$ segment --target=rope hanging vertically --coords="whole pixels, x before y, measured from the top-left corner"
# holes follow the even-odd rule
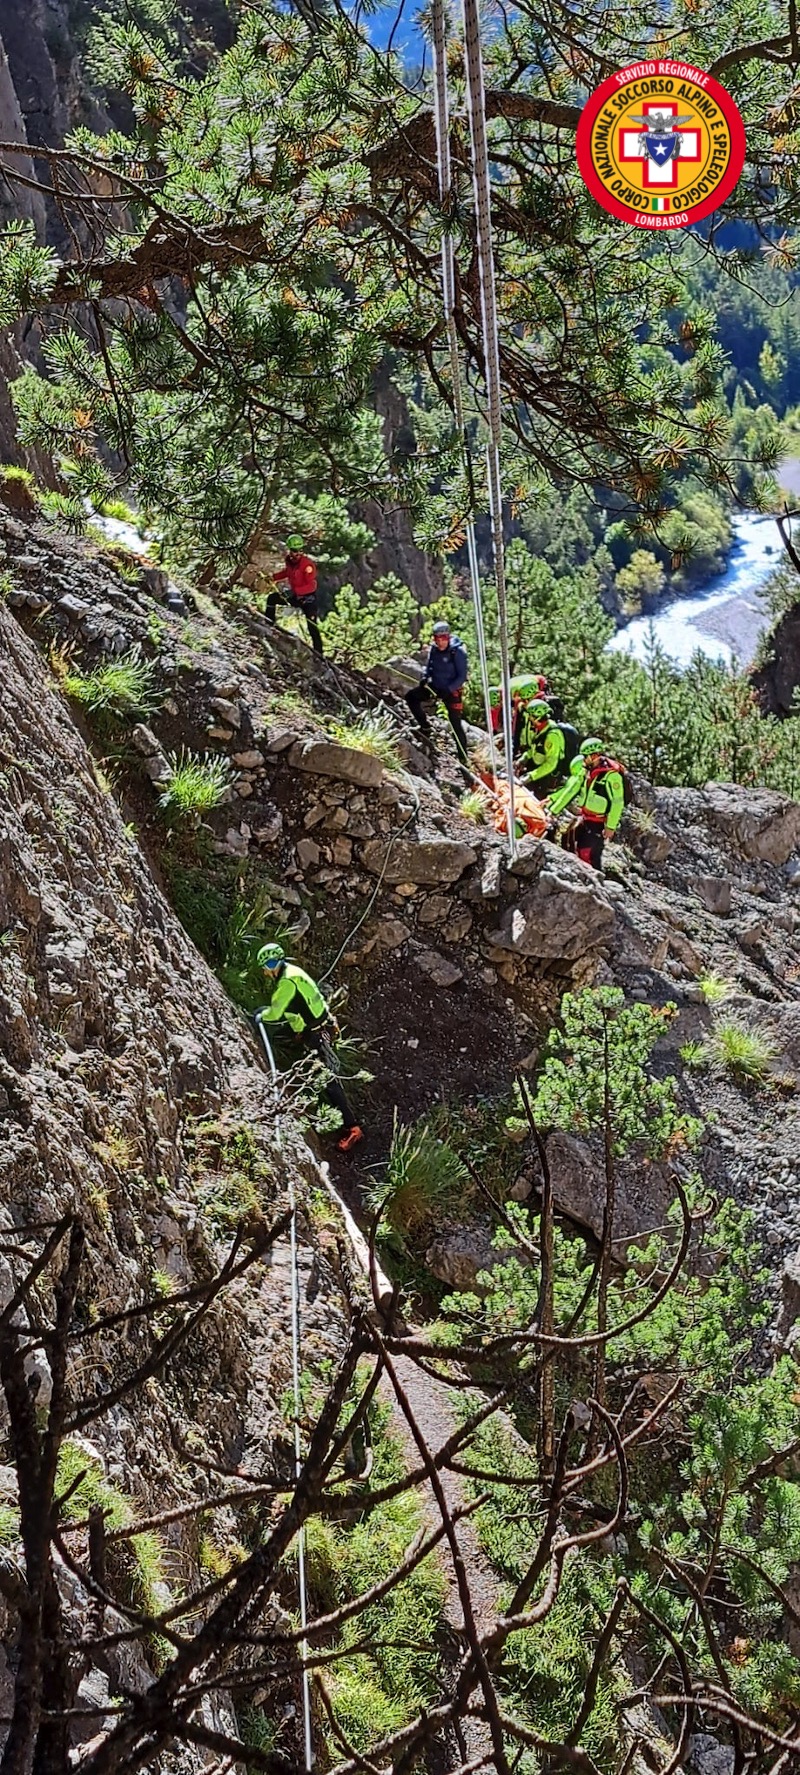
[[[511,701],[500,454],[502,431],[501,387],[495,273],[494,269],[488,144],[486,130],[483,60],[477,0],[463,0],[467,94],[471,141],[481,299],[482,328],[489,429],[487,468],[501,660],[501,685],[504,741],[509,790],[508,820],[510,853],[515,854],[515,829],[513,759],[513,717]]]
[[[291,1317],[292,1373],[294,1417],[294,1451],[295,1479],[299,1480],[302,1470],[302,1451],[300,1425],[301,1403],[300,1374],[300,1299],[297,1244],[297,1207],[293,1172],[289,1166],[290,1227]],[[313,1767],[310,1682],[307,1665],[308,1645],[305,1635],[307,1624],[306,1548],[305,1529],[302,1525],[297,1536],[298,1560],[298,1584],[300,1608],[300,1623],[303,1635],[300,1644],[304,1738],[304,1769],[309,1775]],[[263,1024],[257,1025],[268,1062],[276,1103],[276,1142],[278,1151],[282,1153],[282,1136],[278,1076],[274,1055]]]
[[[452,184],[448,79],[446,52],[447,38],[445,0],[432,0],[432,38],[434,69],[435,120],[439,195],[443,212],[450,201]],[[445,223],[441,246],[442,290],[447,329],[455,423],[462,447],[471,487],[471,455],[464,419],[459,342],[455,314],[455,269],[452,233]],[[478,558],[473,513],[471,509],[467,516],[466,539],[471,589],[492,775],[496,775],[496,762],[491,713],[491,703]]]

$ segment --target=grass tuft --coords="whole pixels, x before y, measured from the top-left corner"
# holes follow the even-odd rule
[[[459,805],[462,816],[476,824],[482,825],[487,823],[487,805],[486,798],[480,790],[474,789],[466,792],[461,798]]]
[[[331,735],[341,745],[377,756],[389,770],[398,770],[403,767],[397,748],[397,733],[390,716],[383,714],[367,713],[352,723],[338,722],[331,725]]]
[[[139,516],[124,500],[113,498],[104,502],[100,508],[100,515],[106,518],[125,523],[134,528],[138,528],[140,521]]]
[[[432,1554],[380,1602],[367,1607],[363,1615],[345,1624],[335,1644],[341,1656],[326,1673],[334,1715],[342,1731],[361,1753],[367,1755],[381,1737],[406,1725],[420,1708],[431,1704],[439,1671],[438,1639],[446,1586],[442,1569]],[[350,1527],[313,1518],[308,1529],[309,1587],[314,1611],[357,1597],[377,1581],[395,1571],[423,1524],[419,1500],[412,1491],[386,1501]],[[397,1479],[404,1473],[403,1451],[387,1431],[388,1412],[383,1406],[370,1409],[370,1421],[374,1453],[373,1482],[378,1488]],[[339,1748],[327,1729],[325,1734],[333,1761]]]
[[[51,658],[65,694],[94,714],[103,712],[118,715],[144,715],[152,712],[159,700],[154,686],[155,666],[143,658],[137,646],[125,655],[105,662],[88,672],[74,670],[64,655],[54,652]]]
[[[62,1509],[66,1522],[82,1522],[94,1507],[102,1509],[106,1530],[129,1528],[134,1520],[134,1511],[129,1499],[106,1479],[101,1462],[78,1442],[66,1439],[59,1452],[57,1475],[57,1493],[62,1496],[78,1481]],[[165,1586],[162,1545],[157,1535],[149,1531],[115,1544],[109,1551],[109,1574],[118,1580],[127,1600],[134,1606],[155,1614],[161,1605],[159,1594]]]
[[[87,515],[82,499],[76,495],[67,495],[49,490],[38,490],[36,494],[37,502],[44,517],[56,526],[62,527],[69,533],[77,535],[85,534],[87,527]]]
[[[458,1200],[462,1205],[469,1174],[459,1155],[424,1122],[415,1127],[405,1127],[399,1123],[396,1114],[386,1174],[370,1191],[371,1207],[380,1210],[383,1220],[401,1241],[408,1235],[412,1236],[433,1225],[443,1210]]]
[[[708,1063],[708,1056],[705,1043],[697,1041],[688,1041],[680,1047],[679,1053],[684,1065],[690,1068],[700,1068]]]
[[[697,982],[705,1002],[709,1004],[714,1004],[723,1002],[731,996],[733,989],[731,983],[722,976],[712,971],[708,971],[699,976]]]
[[[706,1057],[712,1065],[731,1074],[737,1082],[748,1082],[760,1084],[770,1083],[773,1065],[777,1057],[777,1047],[770,1037],[759,1031],[746,1029],[737,1019],[731,1018],[717,1022],[705,1045]]]
[[[232,771],[228,759],[220,754],[196,754],[185,748],[180,753],[168,755],[169,774],[160,793],[160,804],[165,810],[183,817],[211,811],[223,802],[232,781]]]

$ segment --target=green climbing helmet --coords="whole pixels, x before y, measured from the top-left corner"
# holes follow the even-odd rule
[[[517,696],[524,700],[530,697],[540,699],[544,681],[539,674],[521,674],[510,679],[510,689],[512,696]]]
[[[602,754],[605,750],[605,745],[602,739],[595,737],[589,737],[580,744],[579,753],[582,757],[586,757],[597,754]]]
[[[304,545],[304,538],[300,535],[295,533],[287,538],[286,545],[286,553],[302,552]]]
[[[259,950],[257,957],[258,966],[268,971],[273,971],[284,964],[286,958],[283,947],[278,942],[269,942]]]
[[[529,722],[540,728],[546,726],[551,719],[551,708],[544,700],[536,699],[526,705],[525,714]]]

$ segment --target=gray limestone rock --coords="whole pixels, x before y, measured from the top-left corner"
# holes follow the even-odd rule
[[[721,1743],[709,1733],[697,1733],[692,1735],[689,1742],[689,1767],[693,1775],[732,1775],[735,1759],[733,1749]]]
[[[168,781],[170,774],[170,768],[165,756],[159,753],[144,760],[144,770],[150,781],[157,786]]]
[[[269,753],[280,754],[285,751],[297,741],[297,735],[294,729],[277,727],[267,731],[264,736],[264,743]]]
[[[240,704],[223,697],[219,696],[211,699],[210,706],[214,714],[226,725],[234,729],[240,727],[242,722],[242,712]]]
[[[468,866],[476,861],[476,852],[472,847],[445,837],[434,839],[400,839],[392,846],[384,879],[390,886],[404,883],[435,886],[456,882]],[[372,875],[380,875],[386,861],[387,846],[382,840],[371,840],[362,847],[361,859],[364,866]]]
[[[253,810],[253,816],[261,819],[261,825],[254,826],[253,835],[259,844],[270,844],[276,842],[280,837],[283,831],[283,816],[279,809],[270,802],[260,804],[259,808]]]
[[[491,1227],[482,1225],[450,1229],[439,1235],[426,1250],[425,1259],[427,1266],[438,1279],[454,1289],[484,1292],[477,1285],[477,1277],[502,1261],[507,1261],[508,1252],[498,1253],[493,1249]]]
[[[137,723],[132,729],[130,734],[131,742],[138,752],[145,757],[150,757],[159,754],[162,749],[158,740],[150,727],[143,723]]]
[[[432,978],[435,984],[444,989],[452,987],[463,979],[463,970],[452,961],[435,950],[424,950],[415,955],[416,964]]]
[[[718,917],[727,918],[731,912],[732,898],[732,885],[729,877],[701,874],[694,877],[694,889],[705,908]]]
[[[356,784],[365,787],[378,787],[383,775],[383,765],[375,755],[319,738],[294,742],[290,754],[290,764],[293,769]]]
[[[767,789],[712,783],[701,792],[707,823],[716,827],[735,843],[746,858],[783,866],[800,843],[800,803]]]
[[[307,837],[298,841],[296,848],[297,861],[301,869],[304,870],[318,866],[321,856],[320,846],[312,839]]]
[[[492,848],[485,853],[480,883],[480,894],[483,899],[498,898],[500,893],[502,877],[503,856],[500,848]]]
[[[602,1232],[606,1190],[602,1153],[594,1144],[561,1130],[554,1130],[547,1136],[546,1147],[555,1201],[558,1209],[580,1225],[588,1227],[599,1237]],[[641,1156],[619,1165],[616,1181],[615,1238],[632,1240],[646,1234],[662,1222],[673,1194],[667,1169]]]
[[[538,840],[523,840],[523,845],[536,846],[536,851],[527,850],[522,858],[522,872],[531,882],[516,904],[507,909],[500,929],[489,934],[494,947],[522,956],[539,959],[577,960],[611,939],[615,921],[614,908],[600,878],[576,859],[556,847],[542,845]]]
[[[779,1333],[785,1342],[790,1336],[800,1316],[800,1248],[785,1259],[781,1280],[781,1316],[779,1324]]]
[[[400,920],[389,918],[381,920],[376,927],[374,933],[377,943],[383,947],[391,950],[400,947],[411,935],[409,927]]]
[[[425,900],[419,911],[419,922],[424,926],[432,925],[443,922],[450,914],[452,910],[452,899],[448,896],[433,894]]]
[[[71,593],[66,593],[57,600],[55,608],[62,616],[72,621],[77,621],[90,612],[91,606],[87,601]]]

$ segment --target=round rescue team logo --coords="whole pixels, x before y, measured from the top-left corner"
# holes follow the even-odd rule
[[[737,106],[725,89],[710,75],[689,64],[669,59],[638,62],[608,77],[595,91],[581,113],[576,142],[579,168],[587,187],[603,208],[615,216],[642,228],[680,228],[708,216],[724,202],[740,178],[745,156],[745,131]]]

